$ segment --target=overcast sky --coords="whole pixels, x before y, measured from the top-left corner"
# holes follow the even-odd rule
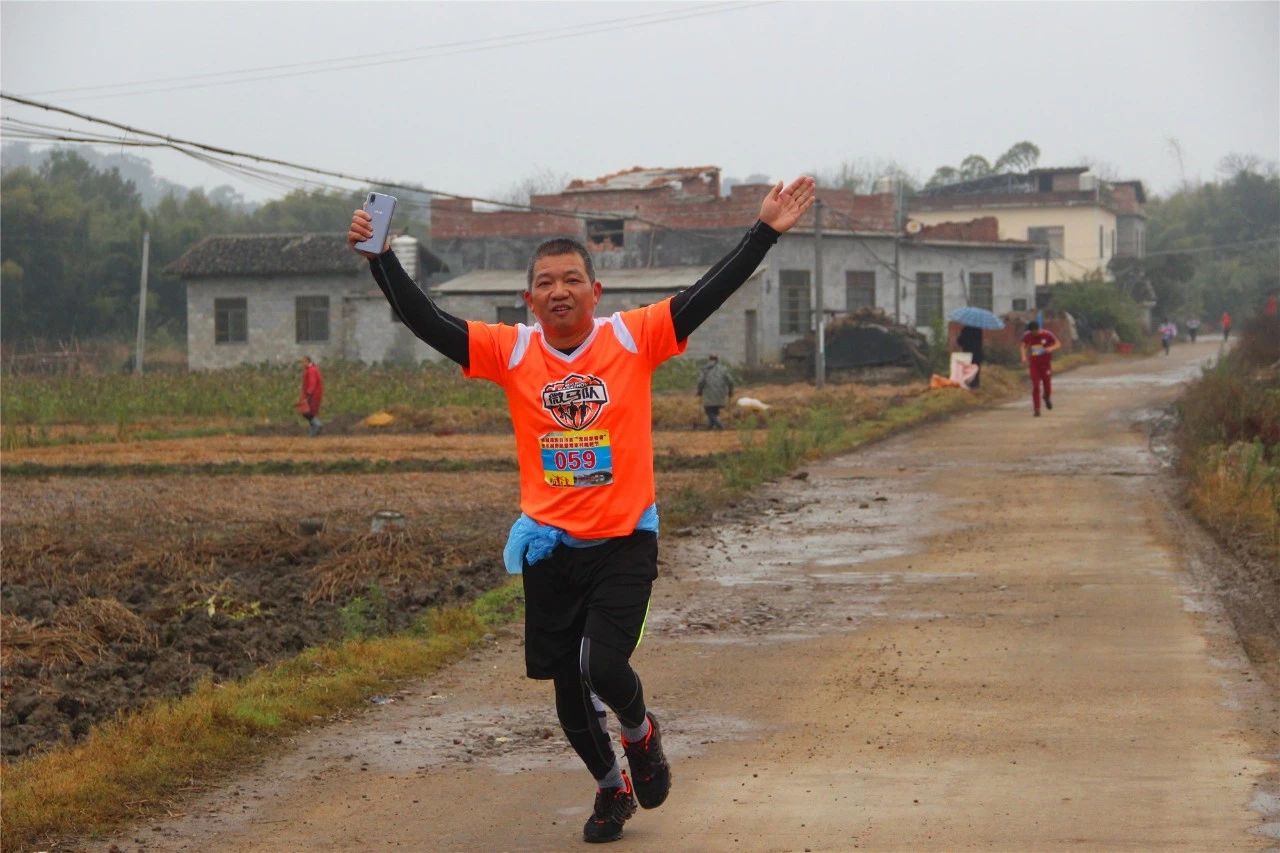
[[[545,171],[587,178],[634,166],[719,165],[727,177],[763,173],[779,179],[852,160],[893,159],[921,178],[977,152],[993,160],[1012,143],[1026,139],[1041,146],[1041,166],[1102,162],[1118,177],[1142,179],[1153,193],[1172,190],[1183,177],[1170,139],[1177,139],[1186,179],[1214,179],[1220,158],[1233,151],[1280,159],[1280,3],[806,3],[314,3],[137,3],[5,2],[0,5],[0,88],[140,128],[310,165],[484,197],[504,193],[523,178]],[[185,184],[210,186],[230,182],[252,199],[274,193],[175,154],[153,155],[157,173]],[[212,79],[153,81],[267,67],[275,78],[207,87]],[[361,67],[291,76],[293,64],[345,59]],[[4,115],[66,126],[74,122],[4,102]],[[148,80],[138,95],[86,88]],[[422,58],[370,66],[366,62],[414,55]]]

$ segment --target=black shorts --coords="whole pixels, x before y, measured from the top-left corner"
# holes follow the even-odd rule
[[[593,547],[575,548],[559,544],[548,557],[531,566],[526,563],[522,576],[525,599],[525,655],[528,678],[550,679],[570,661],[577,658],[583,636],[629,657],[641,640],[648,611],[652,585],[657,575],[657,535],[651,532],[638,531],[624,537],[613,538]]]

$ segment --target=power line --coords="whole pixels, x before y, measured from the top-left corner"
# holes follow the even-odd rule
[[[694,238],[723,243],[723,237],[705,234],[695,229],[679,229],[633,214],[576,210],[537,206],[464,195],[413,185],[393,182],[312,167],[189,140],[139,128],[23,97],[0,92],[0,99],[69,116],[92,123],[112,127],[127,133],[158,139],[161,143],[146,143],[153,147],[165,147],[206,162],[220,164],[224,172],[231,168],[251,171],[262,179],[304,181],[308,180],[225,159],[240,158],[360,184],[467,201],[564,218],[585,221],[602,219],[634,221],[651,227],[683,234]],[[140,146],[144,144],[127,138],[118,139],[102,137],[93,139],[67,140],[101,144]],[[320,182],[310,181],[315,186],[331,186]],[[350,188],[333,187],[346,192]],[[36,123],[25,122],[29,125],[40,126]]]
[[[355,182],[368,186],[376,186],[447,198],[477,202],[502,207],[578,219],[641,219],[637,217],[591,211],[573,211],[529,205],[465,195],[408,184],[312,167],[284,160],[237,151],[155,132],[18,96],[0,92],[0,99],[74,117],[91,123],[104,125],[133,134],[161,140],[177,151],[186,148],[195,149],[226,157],[236,157],[337,179]]]
[[[1267,243],[1272,243],[1280,241],[1280,235],[1252,240],[1202,247],[1196,247],[1188,249],[1165,250],[1145,253],[1143,257],[1151,257],[1181,254],[1191,254],[1216,251],[1224,249],[1242,247]]]
[[[661,12],[499,36],[422,46],[379,55],[378,59],[369,59],[368,54],[269,66],[262,66],[234,71],[212,72],[122,83],[38,91],[27,95],[68,94],[188,81],[181,85],[72,97],[68,101],[121,97],[279,79],[409,62],[440,57],[534,44],[639,27],[656,25],[710,15],[734,12],[771,4],[778,0],[761,0],[737,5],[712,4],[672,13]],[[203,79],[243,75],[235,79],[195,82]]]

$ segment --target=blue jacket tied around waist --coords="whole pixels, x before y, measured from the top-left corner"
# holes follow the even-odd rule
[[[508,574],[521,574],[525,562],[532,565],[547,557],[560,543],[577,548],[591,547],[603,543],[604,539],[584,540],[573,537],[560,528],[540,523],[523,513],[513,525],[503,552],[504,563]],[[658,534],[659,520],[656,504],[651,504],[640,517],[635,529]]]

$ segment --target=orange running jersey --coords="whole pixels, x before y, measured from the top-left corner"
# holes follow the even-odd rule
[[[652,441],[651,374],[663,361],[686,350],[686,342],[676,342],[669,298],[654,304],[596,319],[592,334],[569,356],[547,345],[539,326],[492,324],[468,321],[470,365],[462,371],[466,377],[489,379],[504,388],[515,434],[521,486],[521,510],[539,523],[555,526],[580,539],[596,539],[630,535],[646,508],[655,502]]]

